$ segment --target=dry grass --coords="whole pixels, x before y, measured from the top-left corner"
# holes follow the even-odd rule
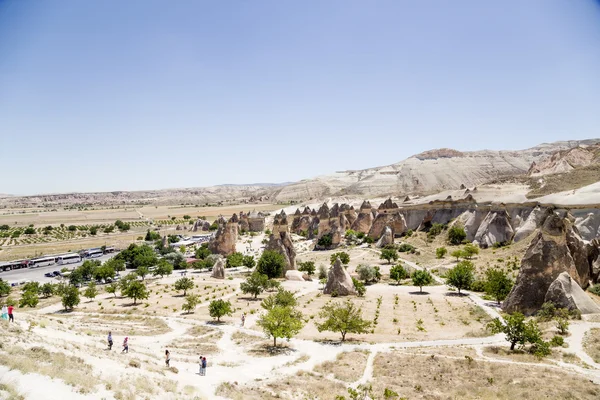
[[[251,345],[259,343],[264,341],[266,339],[262,336],[250,335],[242,332],[236,331],[231,336],[232,342],[233,340],[236,345]]]
[[[585,336],[583,342],[584,350],[596,363],[600,363],[600,328],[595,328],[588,331]]]
[[[207,334],[216,332],[217,330],[213,328],[207,326],[201,325],[196,325],[186,331],[186,335],[193,336],[202,336],[207,335]]]
[[[21,394],[17,390],[12,383],[0,383],[0,399],[7,400],[25,400],[25,397]]]
[[[554,193],[582,188],[583,187],[595,183],[599,180],[600,172],[600,165],[597,164],[584,167],[577,168],[566,173],[548,175],[541,177],[535,177],[530,179],[530,185],[532,189],[526,196],[528,198],[535,198]],[[539,184],[539,179],[543,179],[543,185]]]
[[[533,366],[502,364],[466,359],[454,359],[415,355],[406,355],[393,352],[377,354],[374,364],[373,390],[377,396],[381,396],[385,388],[393,390],[403,397],[414,399],[447,399],[451,398],[476,399],[597,399],[600,394],[600,388],[585,378],[541,366],[537,367]]]
[[[63,380],[66,384],[73,386],[83,393],[88,393],[93,391],[95,386],[101,382],[93,376],[91,366],[78,357],[68,356],[62,353],[51,352],[41,347],[24,348],[17,346],[13,346],[0,353],[0,364],[7,366],[11,369],[17,370],[25,374],[30,373],[37,373],[54,378]]]
[[[163,320],[159,318],[131,315],[123,316],[124,315],[101,314],[96,314],[92,315],[87,315],[81,318],[75,326],[75,330],[96,335],[101,335],[106,334],[109,330],[114,335],[147,336],[160,335],[171,331],[167,323]]]
[[[322,374],[326,376],[332,375],[335,379],[347,382],[354,382],[361,378],[363,374],[367,358],[369,353],[365,351],[354,351],[339,353],[335,361],[327,361],[315,367],[314,371]]]

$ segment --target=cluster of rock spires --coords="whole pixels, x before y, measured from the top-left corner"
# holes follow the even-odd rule
[[[226,221],[221,215],[216,221],[218,228],[213,239],[209,244],[209,248],[212,253],[227,256],[235,252],[235,246],[239,233],[244,231],[255,232],[260,232],[264,230],[265,224],[265,215],[254,211],[250,213],[240,212],[240,217],[234,213],[230,219]]]
[[[600,313],[600,308],[582,291],[592,283],[598,282],[600,275],[600,242],[596,239],[590,242],[583,240],[574,224],[574,217],[566,211],[560,210],[549,214],[544,220],[542,226],[532,241],[523,259],[515,285],[503,303],[503,309],[508,312],[521,312],[530,316],[540,309],[544,302],[551,302],[561,307],[579,310],[583,313]]]
[[[363,233],[377,242],[380,247],[393,242],[393,238],[403,235],[409,230],[418,231],[426,231],[435,223],[446,225],[459,224],[463,226],[467,235],[466,239],[484,248],[490,247],[497,243],[518,242],[529,236],[539,228],[554,208],[536,203],[495,204],[489,203],[478,204],[470,194],[463,199],[442,201],[433,201],[426,204],[401,206],[389,199],[382,203],[378,208],[374,208],[369,201],[364,201],[358,211],[347,204],[334,204],[331,208],[325,203],[317,210],[306,207],[302,211],[298,208],[293,216],[290,232],[318,239],[327,234],[332,236],[332,248],[339,244],[347,229]],[[573,210],[577,217],[575,223],[582,233],[583,239],[590,240],[600,236],[600,210],[594,209],[586,210]]]
[[[296,253],[292,241],[288,226],[288,221],[287,216],[283,210],[282,212],[274,217],[272,232],[264,249],[267,250],[276,251],[284,256],[286,263],[283,273],[285,277],[288,270],[296,270],[296,260],[295,262]]]

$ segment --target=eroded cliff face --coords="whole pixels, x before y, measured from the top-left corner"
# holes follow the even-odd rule
[[[288,219],[286,214],[282,211],[281,213],[276,215],[274,219],[272,234],[271,234],[265,247],[265,250],[271,250],[282,254],[285,259],[286,263],[283,273],[284,277],[287,271],[296,269],[296,253],[290,234],[288,227]]]
[[[238,236],[239,224],[238,226],[239,219],[235,213],[230,220],[226,221],[221,217],[217,219],[218,227],[214,238],[209,243],[209,248],[212,253],[227,256],[235,252],[236,251],[235,246]]]

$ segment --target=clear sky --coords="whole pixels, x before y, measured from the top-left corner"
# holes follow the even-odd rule
[[[527,148],[542,142],[600,137],[600,2],[596,0],[502,0],[283,1],[119,0],[86,1],[0,0],[0,193],[23,194],[74,191],[134,190],[200,186],[219,184],[292,181],[346,169],[357,169],[390,164],[430,148],[448,147],[462,150]]]

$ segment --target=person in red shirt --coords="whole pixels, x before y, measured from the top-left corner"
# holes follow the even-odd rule
[[[14,318],[13,313],[14,308],[11,304],[9,307],[8,305],[8,312],[9,322],[14,322]]]

